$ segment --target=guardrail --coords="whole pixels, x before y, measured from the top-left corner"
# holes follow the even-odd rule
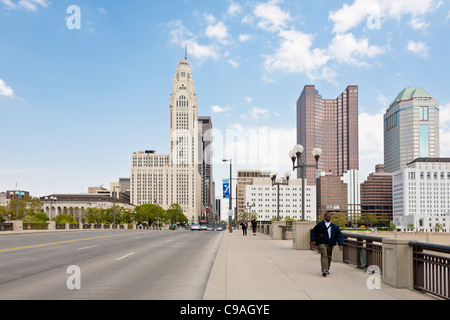
[[[413,261],[414,265],[413,269],[414,275],[414,289],[432,294],[445,299],[450,299],[450,246],[438,245],[413,241],[409,243],[413,248]],[[445,255],[436,255],[435,252],[443,253]]]
[[[357,267],[365,270],[370,266],[375,266],[379,267],[380,272],[382,273],[382,267],[383,263],[382,254],[382,237],[367,236],[367,235],[352,234],[343,232],[344,244],[343,257],[343,261],[350,264],[357,266]]]

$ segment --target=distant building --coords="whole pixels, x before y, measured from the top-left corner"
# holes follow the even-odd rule
[[[252,184],[254,179],[261,178],[268,178],[270,175],[270,171],[258,170],[237,170],[236,197],[236,212],[238,217],[246,210],[245,193],[245,187]]]
[[[131,203],[135,205],[150,204],[156,203],[167,209],[171,205],[175,203],[179,204],[190,223],[197,222],[201,219],[204,213],[201,199],[209,203],[208,189],[203,188],[205,197],[202,198],[202,187],[206,182],[206,178],[211,169],[203,165],[204,157],[202,153],[205,149],[202,145],[202,131],[199,127],[198,108],[198,102],[191,68],[186,58],[181,59],[173,78],[173,88],[170,98],[170,109],[169,154],[160,155],[153,151],[142,151],[132,154],[131,177]]]
[[[450,158],[418,158],[411,162],[404,168],[393,173],[393,221],[399,231],[410,230],[428,232],[441,230],[446,232],[450,232]]]
[[[309,185],[316,185],[317,172],[325,172],[335,176],[342,176],[349,170],[359,170],[358,94],[358,86],[348,86],[341,95],[334,99],[323,99],[316,89],[314,85],[306,85],[303,90],[297,102],[297,142],[303,146],[305,150],[302,154],[301,161],[304,163],[311,164],[315,163],[315,159],[312,154],[312,150],[317,147],[323,149],[323,154],[320,159],[318,170],[311,168],[306,168],[306,177]],[[301,178],[301,170],[298,170],[298,178]]]
[[[408,87],[401,91],[389,107],[384,116],[384,166],[385,172],[394,172],[405,167],[416,158],[437,158],[440,156],[439,137],[439,103],[431,95],[421,88],[417,87]]]
[[[123,207],[126,209],[134,210],[135,206],[131,205],[125,201],[122,201],[118,199],[114,199],[109,195],[93,193],[83,193],[79,194],[53,194],[39,198],[42,204],[42,209],[50,219],[52,219],[61,214],[69,214],[75,217],[76,220],[80,222],[84,222],[86,211],[89,208],[99,208],[108,209],[114,207]]]
[[[257,215],[258,221],[263,222],[267,222],[277,217],[277,186],[272,186],[272,182],[270,178],[255,178],[250,185],[245,185],[245,194],[244,203],[254,204],[250,211]],[[302,183],[301,179],[289,179],[289,186],[280,186],[279,201],[279,216],[281,220],[287,217],[297,220],[302,219]],[[316,222],[316,186],[306,186],[305,201],[305,220]]]
[[[384,221],[386,225],[393,220],[392,187],[392,173],[376,172],[370,174],[367,178],[361,185],[361,213],[371,213],[376,215],[379,221]]]

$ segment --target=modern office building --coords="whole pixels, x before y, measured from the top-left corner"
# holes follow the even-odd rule
[[[399,231],[411,230],[425,232],[438,231],[450,232],[450,158],[418,158],[411,162],[405,167],[393,173],[393,221]]]
[[[179,204],[190,223],[198,222],[202,215],[202,156],[203,149],[198,117],[198,102],[193,79],[191,67],[185,57],[177,66],[173,81],[173,90],[170,96],[170,111],[169,154],[158,154],[154,151],[141,151],[132,155],[131,177],[131,202],[135,205],[150,203],[157,203],[166,209],[171,205],[175,203]]]
[[[272,180],[269,178],[254,178],[251,185],[245,185],[245,195],[244,199],[245,203],[254,204],[251,208],[250,212],[256,214],[258,222],[267,222],[277,218],[277,186],[272,186]],[[289,186],[279,186],[279,217],[281,221],[287,217],[297,220],[302,219],[302,183],[301,179],[289,179]],[[316,187],[307,185],[305,196],[305,220],[316,222]]]
[[[315,185],[317,176],[317,172],[325,172],[337,176],[341,176],[350,169],[359,170],[358,113],[358,86],[349,86],[335,99],[323,99],[314,85],[306,85],[303,90],[297,102],[297,142],[303,146],[305,150],[302,155],[301,162],[309,164],[315,164],[315,159],[312,154],[312,150],[317,147],[323,149],[323,154],[320,159],[319,164],[319,169],[309,168],[306,171],[306,177],[309,185]],[[301,178],[301,170],[298,170],[298,178]]]
[[[361,213],[370,213],[375,215],[381,224],[389,225],[390,221],[392,221],[393,207],[392,200],[393,202],[392,193],[392,173],[376,172],[370,174],[367,178],[361,185]],[[378,165],[377,170],[380,168]]]
[[[211,117],[207,116],[198,116],[199,134],[199,141],[201,149],[200,155],[202,156],[200,160],[202,183],[202,211],[204,214],[204,218],[208,221],[214,221],[215,205],[215,185],[213,176],[212,155],[212,124]]]
[[[258,170],[237,170],[236,197],[236,212],[238,217],[246,210],[245,193],[245,187],[252,184],[254,179],[261,178],[270,178],[270,171]]]
[[[404,167],[418,157],[424,158],[428,157],[437,158],[440,156],[439,137],[439,104],[431,95],[421,88],[417,87],[408,87],[401,91],[391,104],[384,115],[384,167],[386,172],[392,173]]]

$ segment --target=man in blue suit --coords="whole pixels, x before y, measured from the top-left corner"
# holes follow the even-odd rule
[[[319,245],[319,251],[321,255],[321,266],[322,274],[325,278],[329,272],[332,259],[332,255],[333,249],[336,244],[337,243],[341,252],[343,249],[343,237],[341,232],[338,226],[331,222],[331,212],[326,212],[322,221],[315,226],[311,232],[310,238],[312,245]]]

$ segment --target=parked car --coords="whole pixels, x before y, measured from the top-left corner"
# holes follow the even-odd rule
[[[207,226],[206,225],[202,225],[200,226],[201,230],[207,230]]]
[[[191,231],[200,231],[201,230],[199,225],[197,224],[195,224],[191,226]]]
[[[219,228],[218,226],[216,230],[219,231],[223,231],[223,228],[219,226]]]

